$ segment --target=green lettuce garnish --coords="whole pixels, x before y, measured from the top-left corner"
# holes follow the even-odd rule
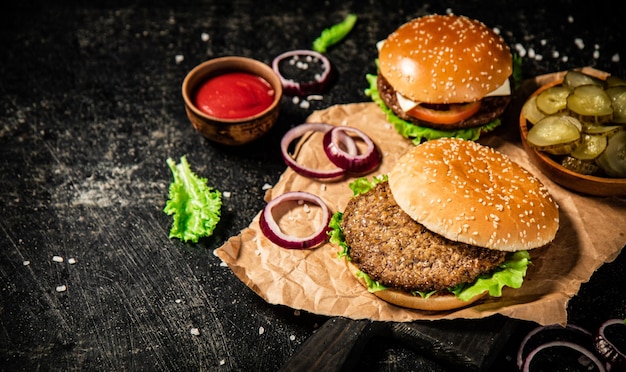
[[[377,86],[377,75],[373,74],[367,74],[366,78],[369,84],[369,88],[365,89],[365,94],[371,98],[382,110],[385,113],[387,121],[393,125],[397,132],[407,139],[411,139],[416,146],[423,141],[427,141],[436,139],[453,137],[475,141],[484,133],[489,132],[501,125],[501,121],[498,117],[491,122],[479,127],[450,130],[449,131],[436,129],[420,126],[400,118],[389,108],[385,104],[381,98]]]
[[[352,182],[348,184],[349,188],[353,191],[353,195],[356,196],[363,194],[369,191],[375,187],[378,183],[384,182],[388,180],[388,175],[380,175],[376,177],[373,177],[371,181],[366,177],[361,177],[357,178]]]
[[[325,53],[327,50],[327,48],[339,42],[345,38],[354,26],[357,20],[357,16],[354,14],[349,14],[343,21],[328,28],[323,30],[321,34],[318,38],[314,40],[312,49],[320,53]]]
[[[521,287],[529,264],[531,264],[529,252],[525,251],[518,251],[507,254],[504,262],[495,270],[490,274],[479,277],[472,283],[468,283],[447,289],[461,300],[467,301],[475,296],[485,292],[494,297],[500,297],[505,286],[516,289]],[[335,212],[333,215],[329,224],[329,242],[342,248],[337,254],[339,259],[350,259],[349,250],[341,225],[343,214],[342,212]],[[364,177],[358,178],[349,185],[355,196],[366,192],[373,188],[379,183],[387,179],[386,175],[373,178],[371,181]],[[387,289],[385,286],[373,280],[365,273],[358,271],[357,276],[364,279],[368,286],[369,292],[374,292]],[[414,292],[414,295],[418,295],[426,299],[437,292],[435,290],[430,292]]]
[[[174,181],[169,184],[169,198],[166,203],[164,211],[167,215],[173,215],[173,221],[170,231],[169,237],[179,239],[185,242],[197,243],[200,238],[212,235],[215,228],[220,219],[222,202],[221,197],[221,191],[213,189],[207,185],[207,179],[199,177],[192,171],[186,157],[182,156],[178,165],[169,157],[167,163],[172,173]]]

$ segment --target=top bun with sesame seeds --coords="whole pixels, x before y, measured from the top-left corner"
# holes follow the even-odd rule
[[[379,48],[377,87],[382,100],[399,118],[421,126],[447,130],[479,127],[494,121],[501,115],[510,102],[511,92],[509,80],[513,70],[511,52],[504,40],[493,30],[481,22],[464,16],[435,14],[414,19],[401,26],[387,37]]]
[[[546,188],[538,179],[505,155],[489,147],[470,141],[449,138],[429,141],[413,148],[399,159],[388,176],[390,189],[397,203],[410,217],[430,230],[450,240],[495,250],[510,252],[533,249],[547,245],[554,239],[559,226],[559,213],[557,205]]]

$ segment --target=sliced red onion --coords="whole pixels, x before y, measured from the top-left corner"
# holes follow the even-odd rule
[[[324,170],[313,169],[299,164],[294,159],[288,152],[289,145],[296,139],[301,137],[305,134],[311,132],[326,132],[334,128],[332,125],[324,123],[303,123],[289,130],[283,137],[281,141],[281,150],[283,159],[287,165],[299,174],[306,177],[322,179],[327,179],[339,177],[345,174],[345,169],[339,168]],[[352,138],[344,133],[338,140],[346,147],[347,153],[354,156],[358,153],[358,149]]]
[[[272,64],[272,68],[279,77],[283,86],[283,92],[287,95],[305,96],[311,94],[315,94],[323,92],[329,79],[331,68],[330,60],[322,54],[312,50],[293,50],[281,54],[274,58]],[[315,60],[319,60],[322,64],[323,71],[321,75],[316,76],[314,81],[303,82],[299,82],[286,78],[281,74],[279,66],[280,62],[287,58],[298,58],[302,56],[307,57],[307,56],[311,57]]]
[[[341,168],[354,173],[364,173],[370,171],[379,165],[381,160],[381,155],[374,143],[365,133],[358,129],[344,126],[345,127],[334,127],[325,133],[323,140],[324,151],[331,162]],[[353,132],[365,142],[367,148],[360,154],[351,154],[343,150],[340,145],[341,134],[348,136],[347,132]]]
[[[305,249],[314,247],[324,242],[327,238],[328,227],[331,217],[331,213],[327,206],[321,198],[311,193],[299,191],[293,191],[285,193],[270,201],[265,207],[260,216],[260,227],[263,234],[273,243],[284,248],[291,249]],[[288,201],[309,202],[320,206],[323,214],[323,221],[317,230],[309,236],[303,237],[298,237],[285,234],[280,228],[273,215],[272,211],[278,205]]]
[[[532,359],[541,351],[547,348],[556,347],[563,347],[570,348],[577,351],[585,356],[591,360],[595,364],[598,369],[598,371],[605,372],[606,370],[604,366],[600,360],[593,354],[593,352],[578,344],[572,342],[562,341],[553,341],[542,344],[536,348],[531,351],[524,361],[522,369],[523,372],[529,372]]]
[[[610,326],[619,325],[625,326],[624,319],[611,319],[604,322],[600,327],[594,341],[594,346],[600,355],[609,365],[611,370],[622,371],[626,370],[626,356],[623,350],[619,350],[617,346],[608,339],[605,334],[605,329]]]
[[[518,349],[517,358],[517,365],[520,370],[523,366],[524,360],[523,355],[525,347],[528,341],[538,333],[542,331],[557,329],[569,329],[580,333],[590,338],[593,337],[591,333],[585,329],[579,326],[572,324],[567,324],[566,326],[562,326],[557,324],[552,324],[554,325],[540,326],[534,329],[527,334],[522,341]]]

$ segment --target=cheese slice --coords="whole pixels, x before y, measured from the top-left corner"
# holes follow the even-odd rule
[[[415,102],[404,96],[398,92],[396,92],[398,104],[402,109],[402,110],[406,112],[410,110],[420,104],[420,102]],[[509,79],[506,79],[504,83],[500,86],[491,92],[485,95],[485,97],[494,96],[506,96],[511,94],[511,90],[510,83]]]

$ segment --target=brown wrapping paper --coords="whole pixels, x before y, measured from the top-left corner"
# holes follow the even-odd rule
[[[312,250],[287,250],[274,245],[260,233],[257,215],[248,227],[216,250],[217,255],[228,265],[239,279],[269,303],[283,305],[321,315],[384,321],[406,321],[463,318],[481,318],[499,313],[512,318],[533,321],[543,325],[567,323],[567,303],[578,291],[581,284],[588,281],[598,267],[615,259],[626,242],[626,198],[614,197],[607,198],[582,196],[562,188],[551,181],[530,163],[517,137],[510,134],[518,129],[514,123],[507,123],[504,133],[489,135],[479,141],[505,153],[542,180],[560,206],[560,228],[554,241],[550,246],[530,251],[532,263],[521,289],[505,288],[501,298],[488,298],[466,308],[448,312],[432,313],[396,307],[377,298],[361,286],[337,257],[338,247],[327,243]],[[347,125],[361,129],[376,142],[383,154],[383,160],[379,168],[367,177],[388,173],[397,158],[413,145],[397,133],[374,102],[334,106],[312,114],[307,122],[323,122],[335,125]],[[349,177],[331,182],[321,182],[303,177],[287,167],[275,186],[266,192],[266,200],[270,200],[288,191],[308,191],[321,197],[333,212],[343,210],[352,193],[347,184],[354,179]],[[294,234],[304,234],[320,223],[319,209],[313,208],[307,213],[294,204],[292,211],[278,212],[279,224],[284,231]],[[307,139],[303,139],[297,158],[300,163],[315,167],[328,167],[328,162],[321,149],[321,135],[315,134]]]

